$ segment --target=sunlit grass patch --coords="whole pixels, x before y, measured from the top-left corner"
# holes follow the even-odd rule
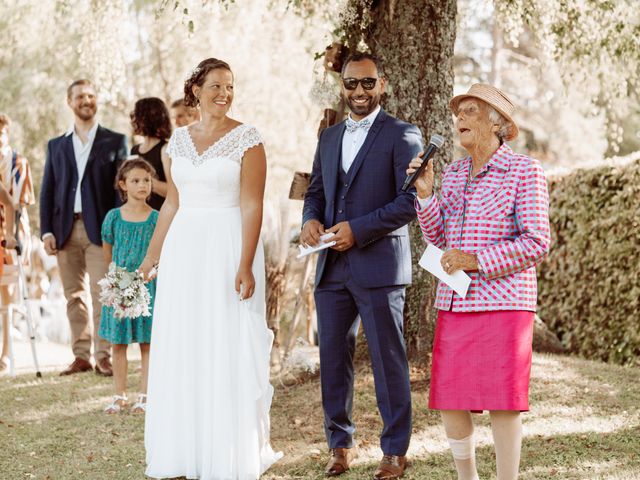
[[[143,417],[127,413],[109,416],[101,412],[112,393],[111,380],[88,373],[63,378],[48,372],[40,382],[27,375],[0,379],[0,479],[36,479],[139,480],[144,478]],[[522,455],[521,478],[527,480],[640,479],[640,412],[640,374],[637,370],[561,356],[535,355],[531,382],[531,412],[523,414],[525,436]],[[268,480],[322,479],[327,457],[318,377],[300,385],[286,387],[273,380],[276,389],[271,418],[273,447],[285,453],[285,457],[262,478]],[[412,374],[413,406],[413,437],[409,452],[411,466],[404,477],[409,480],[442,479],[455,478],[455,471],[438,412],[427,409],[427,372],[415,367]],[[381,456],[378,438],[382,425],[378,414],[371,371],[366,365],[357,369],[354,411],[360,455],[352,470],[340,479],[359,480],[370,478]],[[488,415],[474,415],[478,445],[477,455],[481,479],[494,478],[495,464]],[[129,377],[130,392],[135,392],[140,377],[134,362]]]

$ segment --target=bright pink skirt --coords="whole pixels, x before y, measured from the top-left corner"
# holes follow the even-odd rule
[[[531,367],[534,312],[526,311],[502,311],[463,313],[439,311],[434,340],[429,405],[431,409],[446,410],[468,410],[478,412],[485,410],[504,410],[529,411],[528,393]]]

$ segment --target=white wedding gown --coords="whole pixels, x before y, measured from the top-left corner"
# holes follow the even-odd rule
[[[154,478],[181,477],[204,480],[255,480],[283,455],[272,450],[269,441],[269,411],[274,390],[269,382],[269,365],[273,334],[266,326],[264,257],[262,244],[258,245],[253,267],[256,283],[255,294],[250,300],[239,301],[234,285],[242,248],[241,216],[239,204],[241,162],[246,150],[262,142],[256,128],[240,124],[199,156],[186,127],[176,129],[169,143],[168,152],[172,162],[171,173],[178,190],[180,205],[165,239],[161,255],[153,320],[145,435],[147,475]]]

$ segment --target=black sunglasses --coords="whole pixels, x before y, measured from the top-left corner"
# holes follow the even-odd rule
[[[377,82],[377,78],[366,77],[361,79],[351,78],[343,78],[342,81],[343,85],[346,90],[355,90],[358,86],[358,84],[361,84],[364,90],[372,90],[375,86]]]

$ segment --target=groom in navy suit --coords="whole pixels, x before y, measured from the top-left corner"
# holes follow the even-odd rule
[[[373,478],[377,480],[399,478],[404,472],[411,431],[411,405],[409,375],[403,332],[403,314],[406,285],[411,282],[411,259],[408,224],[415,217],[414,194],[401,192],[409,162],[422,150],[422,136],[417,127],[394,118],[380,108],[380,97],[384,93],[385,83],[379,59],[370,54],[356,53],[346,60],[342,72],[342,93],[351,111],[347,120],[322,131],[315,156],[309,189],[305,195],[301,243],[309,245],[317,245],[322,234],[331,233],[336,244],[330,249],[321,251],[317,264],[315,296],[318,320],[322,398],[325,420],[325,431],[331,454],[326,470],[327,475],[334,476],[345,472],[356,455],[353,440],[355,427],[351,418],[354,379],[353,358],[360,317],[363,323],[373,369],[378,406],[384,425],[380,440],[383,458]]]
[[[70,323],[72,338],[72,347],[75,359],[60,375],[66,375],[87,371],[93,368],[90,362],[92,342],[94,347],[95,370],[99,375],[111,376],[110,343],[98,337],[101,310],[98,281],[106,274],[107,266],[101,247],[101,226],[106,213],[119,204],[114,185],[117,169],[127,155],[126,136],[101,127],[96,120],[96,93],[92,83],[85,79],[74,81],[67,90],[67,102],[74,114],[74,123],[67,133],[48,142],[46,159],[40,197],[40,214],[42,238],[46,252],[57,257],[67,305],[67,315]],[[91,303],[86,288],[85,274],[89,276]],[[89,320],[89,313],[92,309],[93,329]]]

